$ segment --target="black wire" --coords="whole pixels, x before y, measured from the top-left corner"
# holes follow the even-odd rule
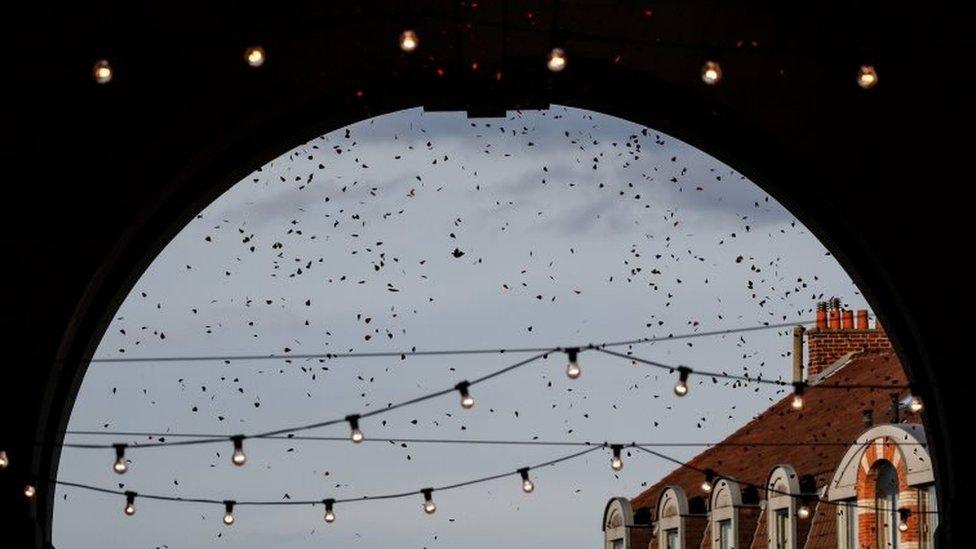
[[[782,386],[793,386],[793,382],[741,375],[693,369],[689,373],[706,377],[721,378],[746,382]],[[594,346],[593,350],[616,357],[622,358],[668,371],[672,373],[678,371],[682,366],[667,364],[626,353],[622,353]],[[907,385],[892,384],[888,385],[874,384],[849,384],[829,383],[812,385],[811,388],[844,389],[903,390],[911,388]]]
[[[325,352],[288,355],[269,354],[259,355],[212,355],[153,357],[92,357],[88,363],[120,363],[234,361],[293,360],[305,360],[316,359],[327,360],[347,358],[380,358],[416,356],[441,356],[509,353],[514,354],[537,353],[564,349],[571,347],[555,346],[549,347],[497,348],[464,349],[450,350],[414,350],[336,353]],[[799,325],[810,325],[816,323],[794,321],[774,324],[763,324],[751,326],[701,332],[690,332],[674,335],[651,337],[575,346],[579,348],[592,348],[596,349],[680,340],[692,338],[735,334],[762,330],[775,329]]]
[[[426,438],[368,437],[362,442],[374,442],[414,444],[434,444],[536,446],[583,446],[606,445],[606,442],[534,440],[474,439]],[[721,447],[725,446],[738,447],[819,447],[850,446],[855,443],[842,441],[823,441],[733,442],[667,442],[658,441],[632,443],[639,446],[676,448],[681,447]],[[67,435],[92,436],[136,436],[210,439],[221,437],[225,442],[230,436],[214,434],[127,432],[76,431],[66,431]],[[302,436],[275,435],[260,438],[263,440],[298,441],[348,442],[348,436]],[[115,444],[61,443],[60,447],[80,449],[113,449]],[[901,442],[902,445],[928,447],[927,443],[919,442]],[[140,449],[141,443],[132,443],[127,445],[127,449]]]
[[[441,492],[479,484],[511,476],[520,476],[520,471],[523,467],[509,472],[506,472],[433,488],[435,492]],[[223,505],[226,499],[190,498],[137,492],[137,497],[150,500],[191,503],[214,504]],[[236,506],[320,505],[324,502],[322,498],[315,500],[280,500],[272,501],[250,500],[234,500]],[[423,493],[422,490],[409,491],[378,495],[369,495],[353,498],[334,499],[334,503],[350,503],[377,500],[399,499]],[[49,483],[102,493],[125,496],[127,491],[104,488],[92,485],[54,479],[49,479]],[[526,468],[530,470],[553,466],[585,455],[604,447],[604,445],[595,446],[538,464]]]

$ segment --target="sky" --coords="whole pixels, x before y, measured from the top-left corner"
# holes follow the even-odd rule
[[[197,215],[160,253],[121,305],[96,352],[96,357],[170,357],[571,346],[811,319],[816,301],[836,295],[852,308],[868,308],[847,274],[811,233],[754,183],[700,150],[653,129],[589,111],[556,106],[545,111],[509,112],[506,118],[483,119],[411,109],[366,120],[299,145],[240,181]],[[337,499],[447,485],[545,462],[575,450],[557,446],[443,445],[373,441],[371,437],[683,443],[719,441],[784,395],[779,388],[692,377],[688,397],[674,396],[674,374],[593,352],[583,352],[580,379],[567,379],[564,355],[556,354],[473,387],[474,409],[463,410],[455,393],[363,420],[367,441],[246,440],[247,465],[234,468],[229,444],[128,449],[129,471],[122,477],[112,472],[113,450],[64,448],[57,478],[114,489],[185,497],[272,501]],[[634,496],[672,469],[671,465],[647,454],[625,454],[623,471],[611,471],[608,451],[598,450],[578,459],[531,471],[537,489],[525,495],[516,476],[436,494],[437,514],[424,515],[421,496],[338,505],[336,523],[324,523],[321,506],[238,507],[234,526],[221,524],[222,506],[137,500],[137,514],[125,517],[123,497],[59,486],[54,513],[54,545],[60,549],[109,547],[220,547],[293,549],[313,546],[521,548],[601,547],[601,511],[610,497]],[[248,434],[368,412],[493,372],[523,357],[505,354],[257,361],[158,361],[92,364],[83,382],[68,430]],[[636,356],[699,369],[790,379],[789,329],[633,345]],[[152,437],[66,435],[68,443],[150,442]],[[348,426],[338,425],[303,434],[347,436]],[[662,450],[675,458],[690,458],[699,450],[681,446]]]

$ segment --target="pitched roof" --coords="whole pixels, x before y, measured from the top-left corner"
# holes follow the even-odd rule
[[[779,464],[791,464],[799,476],[814,475],[818,487],[826,484],[849,447],[864,430],[863,410],[871,410],[876,422],[889,422],[892,394],[898,390],[862,388],[844,389],[830,389],[815,385],[807,388],[804,395],[805,405],[802,411],[795,411],[790,407],[791,395],[785,397],[727,438],[721,444],[702,452],[688,463],[699,470],[711,468],[722,476],[733,478],[741,482],[762,486],[773,468]],[[828,377],[822,384],[879,385],[903,386],[908,383],[900,363],[892,352],[854,355],[848,363]],[[689,468],[679,467],[633,499],[632,508],[648,507],[656,512],[659,495],[668,485],[680,485],[689,498],[701,494],[702,474]],[[828,442],[837,444],[816,446],[770,446],[765,444],[785,441]]]

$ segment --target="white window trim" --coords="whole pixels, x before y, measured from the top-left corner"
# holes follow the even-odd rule
[[[768,549],[776,549],[776,510],[788,509],[788,520],[790,527],[787,533],[787,549],[797,549],[797,503],[796,498],[780,493],[796,494],[800,493],[799,477],[793,467],[784,463],[775,467],[772,471],[767,482],[767,501],[766,505]]]
[[[672,530],[678,530],[678,547],[686,547],[686,538],[685,518],[689,512],[687,497],[680,486],[668,486],[661,494],[657,507],[658,525],[658,548],[667,549],[667,531]],[[674,505],[677,513],[665,517],[664,511],[669,505]]]
[[[722,478],[716,482],[712,491],[709,518],[711,537],[711,549],[720,549],[719,523],[726,520],[731,522],[731,548],[736,549],[749,549],[738,547],[739,533],[738,511],[742,504],[741,489],[736,481]]]

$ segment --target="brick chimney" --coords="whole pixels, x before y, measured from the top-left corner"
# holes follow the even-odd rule
[[[816,327],[806,330],[808,361],[808,379],[813,379],[849,353],[892,350],[891,344],[880,323],[876,321],[873,329],[869,324],[867,310],[845,310],[838,298],[833,298],[828,302],[817,303]]]

